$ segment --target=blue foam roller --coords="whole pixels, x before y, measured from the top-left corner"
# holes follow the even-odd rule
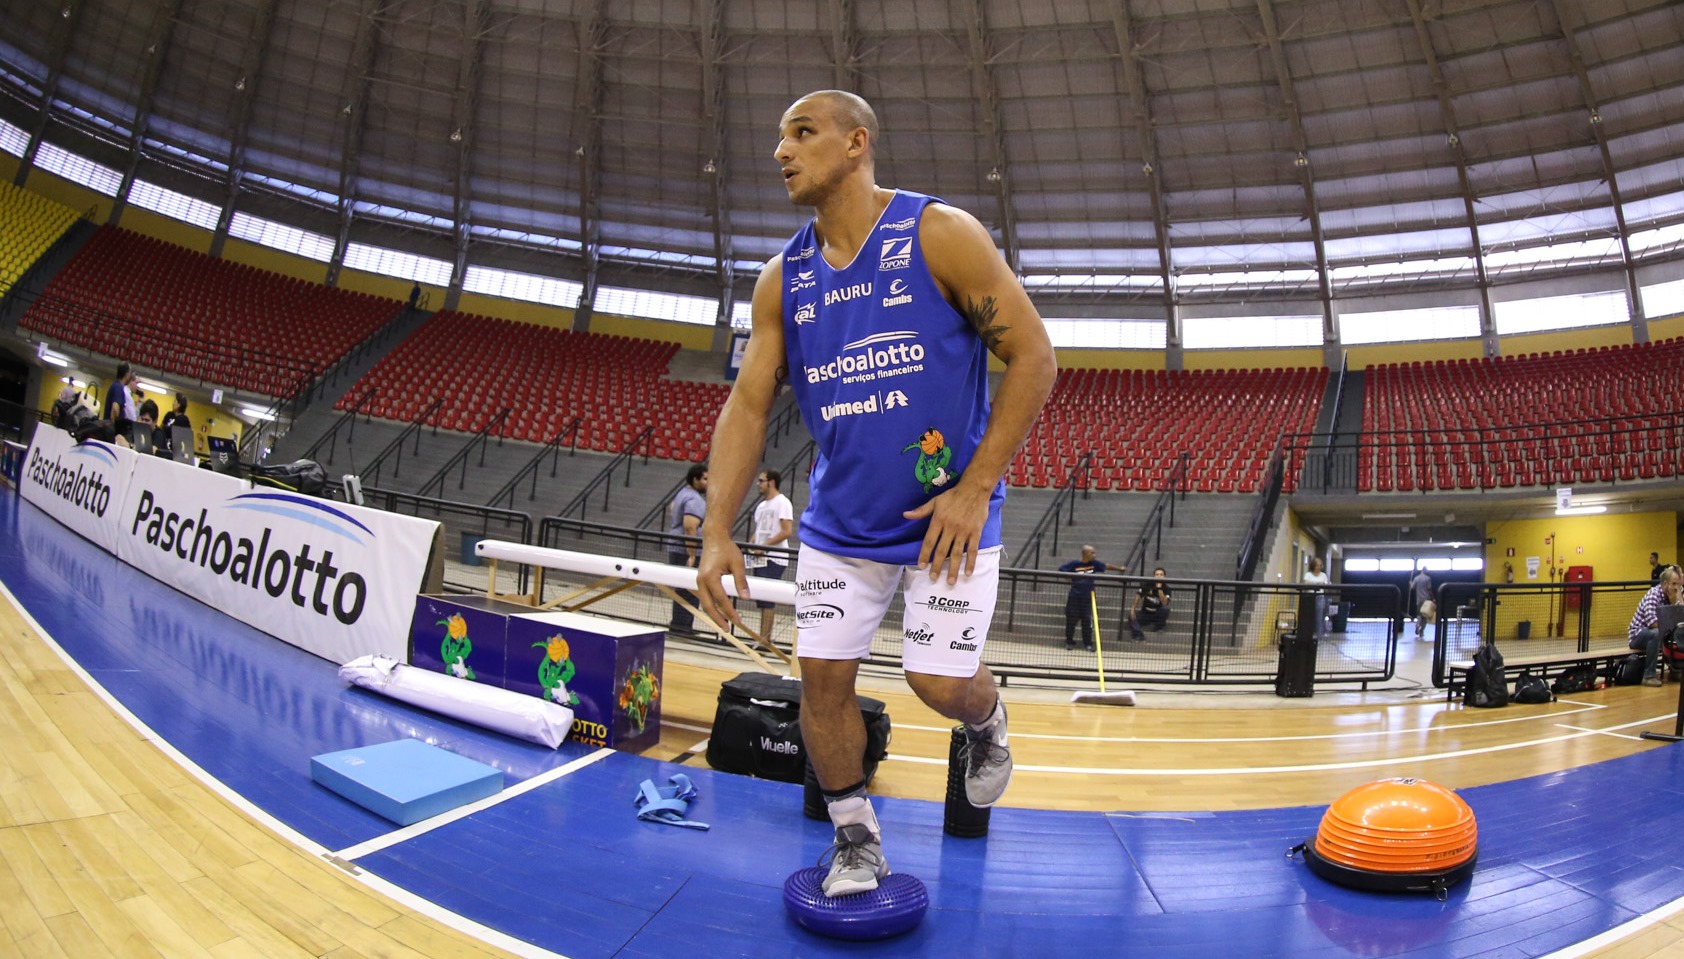
[[[907,874],[893,873],[882,879],[874,890],[833,898],[824,896],[821,885],[829,870],[821,867],[807,867],[790,875],[784,885],[783,897],[786,910],[798,924],[819,935],[846,940],[874,940],[900,935],[916,927],[925,915],[929,903],[927,891],[921,881]]]

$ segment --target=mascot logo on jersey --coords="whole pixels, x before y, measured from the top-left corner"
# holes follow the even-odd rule
[[[952,458],[952,450],[946,446],[944,438],[940,431],[932,427],[925,431],[919,439],[903,448],[902,453],[918,450],[919,455],[914,467],[914,477],[923,485],[923,491],[927,494],[940,487],[944,487],[955,479],[957,475],[947,470]]]

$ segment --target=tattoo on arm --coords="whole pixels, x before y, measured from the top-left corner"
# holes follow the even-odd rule
[[[984,296],[980,302],[967,297],[962,313],[976,331],[985,344],[991,351],[997,348],[1004,335],[1010,329],[1006,325],[997,323],[998,306],[993,296]]]
[[[780,365],[777,369],[774,376],[774,382],[775,386],[780,386],[787,382],[788,378],[788,369],[787,365]]]

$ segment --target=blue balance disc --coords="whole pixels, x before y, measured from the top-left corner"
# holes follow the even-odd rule
[[[833,898],[823,895],[822,882],[829,870],[819,867],[807,867],[790,875],[784,885],[783,898],[786,909],[796,922],[810,931],[828,937],[851,940],[875,940],[902,934],[917,926],[927,910],[929,901],[925,887],[917,878],[895,872],[881,880],[875,890]]]

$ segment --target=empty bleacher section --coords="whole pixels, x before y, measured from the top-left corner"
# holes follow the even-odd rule
[[[402,308],[397,301],[334,289],[201,254],[107,225],[71,260],[18,322],[22,329],[102,354],[131,361],[138,366],[266,396],[289,396],[386,323]]]
[[[1328,373],[1325,369],[1270,369],[1219,371],[1131,371],[1082,369],[1061,371],[1044,412],[1011,469],[1008,481],[1017,486],[1059,486],[1083,452],[1096,453],[1089,478],[1095,490],[1159,490],[1178,453],[1190,452],[1190,487],[1197,492],[1253,492],[1258,488],[1270,452],[1282,434],[1307,431],[1314,427]]]
[[[654,429],[649,453],[657,458],[698,461],[704,458],[715,418],[730,388],[724,384],[669,380],[664,375],[677,344],[550,328],[446,310],[438,314],[373,367],[339,402],[343,409],[370,388],[377,390],[364,411],[387,419],[411,420],[439,396],[446,398],[434,421],[445,429],[475,432],[504,408],[512,409],[504,435],[541,444],[550,441],[575,415],[582,415],[577,444],[581,450],[620,451],[646,428]]]
[[[73,209],[7,182],[0,181],[0,222],[6,226],[0,233],[0,295],[16,285],[33,263],[40,259],[78,218],[78,213]]]
[[[1684,395],[1684,338],[1656,343],[1511,357],[1374,366],[1367,371],[1363,428],[1365,438],[1359,460],[1357,486],[1360,491],[1399,492],[1585,484],[1657,479],[1675,476],[1679,465],[1664,432],[1675,429],[1679,397]]]

